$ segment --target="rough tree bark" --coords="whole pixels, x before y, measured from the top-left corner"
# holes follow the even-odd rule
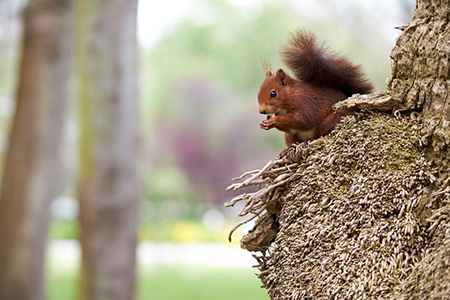
[[[449,23],[450,1],[418,0],[414,14],[409,24],[400,28],[405,32],[399,37],[391,55],[393,62],[392,76],[388,85],[388,90],[392,98],[402,101],[407,109],[421,111],[424,117],[425,127],[424,135],[429,142],[428,149],[428,158],[438,164],[442,164],[440,180],[445,180],[448,176],[449,157],[447,152],[450,141],[450,100],[448,100],[450,71],[450,30]]]
[[[137,164],[138,118],[136,91],[136,20],[137,0],[77,0],[77,69],[79,88],[79,106],[81,133],[80,147],[81,163],[79,176],[78,193],[80,209],[82,264],[79,299],[125,300],[134,298],[135,280],[135,259],[137,236],[139,189],[139,180]]]
[[[392,52],[393,68],[386,92],[354,96],[336,105],[336,110],[350,113],[335,130],[323,139],[288,148],[283,159],[271,161],[261,170],[247,173],[245,181],[229,186],[232,190],[251,185],[261,186],[257,193],[239,195],[226,205],[230,206],[240,201],[247,201],[241,215],[252,213],[260,216],[254,228],[240,241],[243,248],[261,253],[255,255],[261,272],[258,276],[272,299],[444,299],[450,295],[450,177],[450,102],[449,98],[450,62],[450,1],[418,0],[414,14],[408,25],[399,28],[403,31]]]
[[[11,129],[8,149],[3,173],[0,204],[0,299],[44,299],[44,257],[49,219],[49,203],[61,193],[64,185],[64,175],[60,149],[65,119],[67,114],[72,56],[72,0],[38,0],[30,2],[24,13],[24,32],[22,44],[22,51],[16,100],[16,109]]]

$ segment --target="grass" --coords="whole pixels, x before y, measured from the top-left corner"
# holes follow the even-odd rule
[[[227,300],[232,299],[241,300],[260,300],[269,299],[266,290],[260,288],[261,283],[258,278],[254,275],[255,270],[242,268],[226,268],[170,266],[153,266],[151,267],[140,267],[138,281],[137,300],[204,300],[208,299],[221,300]],[[62,269],[55,265],[50,267],[48,277],[48,299],[53,300],[69,300],[76,299],[77,279],[78,271],[74,268],[68,269],[66,268]]]
[[[256,269],[233,267],[198,267],[179,265],[167,265],[141,264],[138,269],[138,278],[136,300],[204,300],[208,299],[221,300],[229,299],[244,300],[269,300],[266,290],[260,288],[261,282],[255,275]],[[47,292],[49,300],[76,300],[78,284],[79,261],[78,252],[73,246],[67,247],[63,245],[58,251],[49,252],[47,259]],[[167,224],[159,233],[154,227],[147,224],[141,224],[139,237],[142,241],[151,239],[169,241],[177,243],[206,241],[211,242],[226,240],[229,226],[225,226],[223,231],[212,233],[207,231],[200,221],[178,221]],[[79,229],[76,220],[57,220],[52,223],[50,238],[58,240],[73,240],[77,238]]]
[[[160,300],[173,300],[177,299],[190,300],[204,300],[208,299],[221,300],[227,300],[232,299],[241,300],[260,300],[269,299],[266,290],[260,288],[261,283],[257,277],[253,274],[253,270],[242,269],[208,268],[165,267],[154,270],[142,270],[139,282],[139,300],[145,300],[151,299]]]
[[[77,278],[77,273],[74,271],[73,273],[65,272],[59,272],[54,270],[47,275],[48,281],[47,292],[49,300],[76,300]]]

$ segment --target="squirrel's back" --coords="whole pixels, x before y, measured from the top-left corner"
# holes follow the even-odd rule
[[[293,33],[289,42],[290,46],[286,47],[280,51],[284,64],[290,69],[298,80],[321,86],[333,87],[339,89],[348,97],[356,93],[365,94],[371,93],[373,89],[372,85],[365,76],[360,66],[354,65],[344,57],[338,55],[333,53],[328,53],[324,47],[318,45],[315,36],[311,33],[299,30]]]

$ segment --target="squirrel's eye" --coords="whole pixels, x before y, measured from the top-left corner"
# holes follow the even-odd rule
[[[271,99],[276,97],[277,96],[277,92],[275,91],[271,91],[270,93],[270,97]]]

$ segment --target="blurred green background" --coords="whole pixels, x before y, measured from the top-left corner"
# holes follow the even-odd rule
[[[239,207],[225,210],[222,205],[236,194],[224,192],[232,178],[248,170],[259,168],[284,148],[283,134],[275,131],[263,132],[258,125],[261,120],[257,107],[256,96],[264,76],[260,60],[269,59],[274,69],[281,65],[276,51],[286,43],[290,31],[300,28],[311,30],[333,50],[345,55],[362,66],[377,90],[385,90],[384,82],[390,75],[390,51],[399,33],[394,27],[408,23],[415,4],[414,0],[368,1],[347,0],[287,1],[239,0],[160,1],[140,0],[138,15],[140,114],[141,132],[141,170],[144,185],[139,236],[142,245],[160,245],[151,251],[167,251],[164,245],[171,244],[173,248],[193,243],[201,249],[210,244],[221,245],[224,252],[222,257],[212,248],[210,255],[220,261],[225,257],[240,262],[230,265],[213,263],[202,266],[187,264],[170,257],[166,263],[144,262],[146,254],[139,255],[139,299],[269,299],[252,270],[251,255],[243,250],[235,251],[238,247],[237,241],[250,225],[235,233],[233,245],[227,245],[227,233],[235,222]],[[56,199],[51,207],[54,219],[49,237],[56,242],[51,244],[47,259],[50,299],[69,299],[76,287],[79,253],[78,245],[72,241],[78,238],[77,204],[73,185],[69,184],[63,197]],[[20,11],[25,1],[0,1],[0,153],[4,153],[10,121],[13,113],[17,63],[20,52]],[[75,177],[77,158],[77,126],[70,123],[66,129],[65,148],[67,169]],[[57,257],[64,247],[71,248]],[[57,243],[65,239],[69,243]]]

